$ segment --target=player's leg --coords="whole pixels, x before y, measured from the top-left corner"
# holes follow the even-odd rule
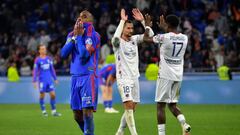
[[[83,133],[84,131],[84,124],[83,115],[83,111],[81,110],[73,110],[74,116],[75,121],[78,123],[79,127],[82,131]]]
[[[87,108],[84,108],[83,111],[84,128],[84,135],[94,135],[94,125],[93,112],[93,108],[91,107]]]
[[[125,115],[125,112],[124,112],[121,118],[119,127],[117,131],[116,135],[124,135],[124,130],[127,126]]]
[[[54,90],[50,91],[49,95],[50,93],[50,103],[52,111],[52,115],[55,116],[61,116],[61,114],[56,111],[56,95]]]
[[[43,116],[48,116],[47,112],[46,111],[44,100],[45,94],[44,92],[40,92],[39,102],[40,106]]]
[[[139,89],[139,84],[131,80],[130,80],[126,82],[128,83],[121,83],[120,81],[118,88],[119,86],[119,91],[122,98],[123,103],[125,111],[123,115],[124,116],[129,129],[131,133],[131,135],[137,135],[137,133],[135,123],[134,114],[135,102],[134,98],[136,98],[136,97],[132,95],[137,94],[138,100],[139,100],[139,92],[137,92]],[[119,132],[115,133],[121,135],[119,134],[123,133],[123,129],[124,129],[122,125],[124,124],[124,121],[121,121],[118,131]],[[139,101],[135,101],[138,102],[140,102]]]
[[[183,131],[184,135],[186,134],[184,133],[189,133],[191,129],[190,125],[186,123],[186,120],[184,116],[180,110],[177,106],[177,103],[179,98],[180,92],[181,82],[179,82],[175,81],[172,85],[172,87],[171,92],[172,90],[171,96],[173,100],[168,104],[168,106],[173,115],[177,118],[183,128]]]
[[[135,124],[134,113],[135,103],[132,101],[126,101],[128,102],[124,102],[125,116],[126,122],[131,133],[131,135],[137,135],[136,127]]]
[[[109,109],[108,105],[109,107],[107,99],[107,93],[106,86],[104,85],[100,85],[100,90],[101,88],[102,94],[103,103],[105,110],[105,112],[108,113],[110,109]]]
[[[83,112],[84,128],[84,135],[94,135],[94,122],[93,111],[96,110],[97,106],[97,100],[98,92],[97,79],[94,75],[91,75],[87,76],[81,77],[82,80],[81,81],[82,85],[81,90],[82,108]]]
[[[189,124],[186,123],[186,120],[184,116],[180,110],[177,106],[177,104],[175,103],[169,103],[168,106],[173,115],[177,118],[183,128],[184,134],[184,135],[189,132],[190,132],[191,128]]]
[[[157,80],[156,89],[155,102],[157,102],[157,112],[158,128],[158,135],[165,135],[165,131],[166,119],[165,112],[166,102],[167,102],[171,99],[170,96],[171,90],[170,92],[172,81],[171,81],[164,79],[160,78]]]
[[[46,111],[44,99],[46,90],[46,84],[42,82],[39,82],[38,86],[39,88],[40,93],[39,98],[39,102],[40,106],[43,116],[48,116],[47,112]]]
[[[107,86],[106,93],[107,93],[106,96],[108,97],[106,97],[108,105],[108,106],[110,109],[109,108],[110,113],[119,113],[119,111],[115,110],[112,105],[113,104],[112,99],[112,95],[113,91],[112,86]]]
[[[158,102],[157,105],[157,114],[158,128],[158,135],[165,135],[165,126],[166,122],[165,109],[166,103],[162,102]]]
[[[71,81],[71,94],[70,101],[71,109],[72,109],[74,114],[74,118],[82,132],[84,133],[84,124],[82,108],[82,102],[80,85],[77,85],[81,83],[81,80],[77,77],[72,76]]]

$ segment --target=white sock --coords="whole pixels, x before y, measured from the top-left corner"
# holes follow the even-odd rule
[[[124,112],[121,118],[120,125],[118,129],[118,132],[123,132],[127,125],[125,117],[125,112]]]
[[[165,124],[158,124],[158,135],[165,135]]]
[[[182,124],[180,125],[184,125],[186,122],[185,118],[183,114],[181,114],[177,116],[178,121]]]
[[[133,112],[133,110],[125,110],[125,118],[129,129],[131,133],[131,135],[137,135],[137,131],[136,130],[134,117]]]
[[[42,110],[42,113],[46,113],[46,110]]]
[[[53,111],[52,109],[52,114],[56,113],[56,109],[54,109]]]

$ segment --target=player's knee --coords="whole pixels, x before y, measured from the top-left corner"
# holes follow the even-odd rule
[[[54,94],[50,96],[52,98],[50,99],[55,99],[56,98],[55,94]]]
[[[93,114],[93,108],[91,107],[92,108],[87,108],[83,109],[83,115],[86,117],[92,116]]]
[[[124,107],[126,110],[133,109],[134,109],[134,103],[131,101],[128,101],[124,102]]]
[[[40,93],[40,99],[44,99],[45,95],[44,93]]]
[[[81,111],[74,111],[74,119],[78,122],[83,121],[83,115]]]
[[[173,111],[177,110],[177,108],[176,104],[168,104],[168,107],[170,111],[175,112]]]

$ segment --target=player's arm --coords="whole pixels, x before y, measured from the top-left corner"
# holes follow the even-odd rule
[[[144,25],[142,25],[146,27],[144,27],[145,29],[145,33],[143,34],[133,36],[137,42],[137,43],[141,43],[141,42],[145,41],[144,38],[144,34],[146,34],[146,36],[151,37],[155,34],[154,33],[152,29],[151,30],[152,24],[151,16],[147,14],[146,13],[145,18]],[[142,14],[141,13],[138,9],[136,9],[132,11],[133,13],[134,18],[137,20],[143,22],[140,20],[144,19]]]
[[[134,19],[141,22],[141,23],[146,30],[148,27],[149,31],[149,35],[152,36],[154,35],[154,33],[152,29],[151,30],[152,24],[151,16],[147,14],[145,16],[145,20],[144,17],[138,8],[134,8],[132,11]]]
[[[58,84],[58,82],[55,69],[54,70],[53,60],[50,60],[50,71],[53,78],[56,84],[57,82]]]
[[[37,87],[37,76],[39,71],[38,64],[38,58],[36,58],[34,62],[33,70],[32,74],[33,78],[33,83],[35,90]]]
[[[113,46],[116,48],[118,48],[120,43],[120,40],[124,25],[125,21],[129,18],[128,17],[125,13],[125,10],[123,9],[121,9],[121,19],[119,24],[117,28],[111,41]]]
[[[77,19],[77,20],[74,26],[73,33],[72,31],[69,35],[68,33],[67,39],[65,44],[61,50],[61,57],[63,58],[67,58],[72,51],[74,47],[74,46],[76,43],[77,38],[79,35],[83,35],[84,31],[82,23],[81,24],[80,19]]]
[[[166,31],[167,32],[168,25],[167,24],[165,21],[164,17],[162,14],[160,17],[159,23],[157,23],[159,28],[163,30],[165,34]]]
[[[76,40],[76,37],[73,36],[71,32],[67,37],[66,42],[62,49],[61,50],[61,57],[63,58],[67,58],[72,51]]]

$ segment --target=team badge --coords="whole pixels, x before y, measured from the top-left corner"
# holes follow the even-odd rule
[[[87,38],[85,41],[85,44],[88,45],[92,45],[92,43],[93,43],[91,38]]]

